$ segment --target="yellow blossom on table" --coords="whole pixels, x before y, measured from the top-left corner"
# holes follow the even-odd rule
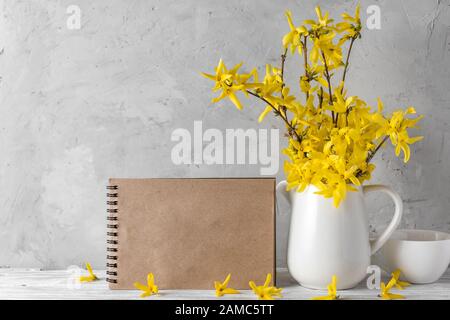
[[[229,282],[231,278],[231,274],[228,274],[223,283],[222,283],[218,281],[214,281],[214,285],[216,292],[216,296],[219,297],[220,297],[226,294],[236,294],[240,293],[239,291],[232,288],[229,288],[227,287]]]
[[[404,287],[411,285],[407,282],[401,281],[399,279],[401,272],[398,268],[397,270],[396,270],[392,273],[392,277],[388,283],[386,285],[383,281],[381,284],[381,291],[379,296],[385,300],[402,299],[406,298],[403,295],[390,293],[392,292],[389,291],[395,287],[403,291]]]
[[[403,295],[391,293],[390,291],[394,285],[395,281],[391,280],[392,281],[389,281],[387,285],[383,282],[382,281],[380,287],[381,285],[380,297],[384,300],[389,300],[402,299],[406,298]]]
[[[333,274],[331,283],[327,286],[328,294],[327,296],[322,296],[314,297],[311,299],[316,300],[336,300],[340,297],[338,296],[337,295],[337,278],[335,274],[334,276]]]
[[[410,283],[405,281],[400,281],[399,278],[401,274],[401,270],[400,269],[396,269],[396,270],[392,272],[392,278],[395,279],[395,287],[398,289],[403,290],[405,287],[410,286]]]
[[[95,274],[94,274],[91,266],[90,263],[86,263],[86,268],[89,274],[88,276],[81,276],[79,279],[80,282],[91,282],[99,279],[98,278]]]
[[[155,283],[154,277],[153,273],[149,273],[147,276],[147,285],[142,284],[138,282],[135,282],[134,285],[136,289],[143,291],[140,296],[142,298],[156,294],[159,292],[158,287]]]
[[[250,287],[257,296],[259,300],[274,300],[274,297],[281,297],[281,294],[282,288],[277,288],[274,286],[269,286],[272,278],[272,274],[268,273],[265,282],[262,286],[258,286],[253,282],[255,281],[250,281],[249,284]]]

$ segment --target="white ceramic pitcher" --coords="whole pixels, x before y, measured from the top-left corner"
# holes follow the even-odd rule
[[[400,223],[403,209],[401,197],[389,187],[381,185],[371,185],[358,187],[358,191],[349,191],[346,195],[346,199],[341,202],[338,208],[334,207],[332,198],[326,198],[315,193],[318,189],[311,185],[303,192],[297,192],[296,190],[286,191],[286,181],[281,181],[277,186],[277,191],[286,197],[290,203],[292,212],[288,242],[287,265],[291,275],[301,286],[317,289],[324,289],[331,281],[332,276],[336,275],[338,279],[337,288],[342,289],[352,288],[365,278],[367,270],[372,255],[382,247]],[[368,219],[364,199],[364,194],[374,191],[380,191],[389,195],[395,203],[395,214],[387,229],[376,239],[370,242]]]

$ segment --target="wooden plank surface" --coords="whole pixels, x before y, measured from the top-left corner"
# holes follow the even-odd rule
[[[79,269],[44,271],[33,269],[0,268],[0,299],[139,299],[139,291],[133,290],[109,290],[106,283],[104,270],[97,270],[96,274],[100,277],[98,281],[80,284],[75,280],[80,274]],[[438,282],[425,285],[413,285],[400,292],[408,299],[450,299],[450,268]],[[310,299],[314,296],[326,294],[324,291],[311,290],[299,286],[289,275],[286,269],[278,269],[278,286],[283,288],[283,299]],[[153,296],[145,299],[216,299],[213,290],[162,290],[158,296]],[[368,290],[364,281],[355,289],[339,291],[340,296],[344,299],[377,299],[378,290]],[[256,299],[250,290],[246,290],[238,295],[230,295],[219,299]]]

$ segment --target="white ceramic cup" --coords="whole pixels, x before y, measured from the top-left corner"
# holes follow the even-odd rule
[[[396,230],[393,234],[381,249],[378,256],[378,262],[375,258],[375,263],[380,265],[386,272],[390,273],[396,269],[400,269],[402,273],[402,279],[412,283],[421,284],[436,282],[444,273],[447,269],[450,263],[450,234],[442,232],[427,230]]]

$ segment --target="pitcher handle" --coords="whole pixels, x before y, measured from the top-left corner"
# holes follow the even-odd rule
[[[403,203],[401,198],[398,193],[397,193],[389,187],[384,185],[368,185],[363,187],[364,194],[375,191],[380,191],[390,196],[395,204],[395,211],[392,220],[388,226],[380,236],[371,242],[371,255],[375,254],[385,243],[396,229],[400,223],[402,217],[403,209]]]
[[[290,203],[291,203],[290,197],[289,196],[289,192],[286,190],[287,184],[286,180],[283,180],[278,183],[276,187],[276,192],[282,194],[285,199]]]

